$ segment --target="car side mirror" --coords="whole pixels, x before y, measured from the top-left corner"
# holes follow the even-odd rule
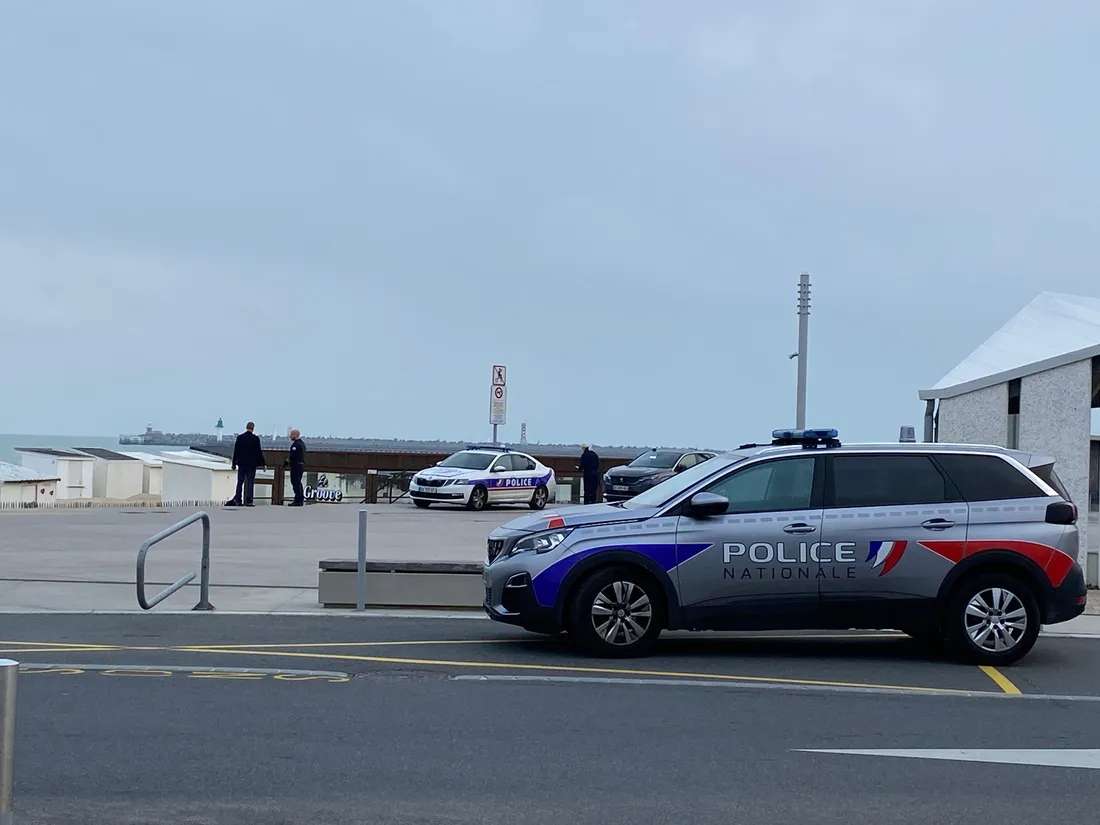
[[[674,471],[677,474],[682,472],[686,469],[688,469],[683,465],[677,465]]]
[[[506,471],[504,467],[500,465],[495,465],[491,470],[492,473],[497,473]]]
[[[728,499],[723,496],[706,492],[700,492],[691,497],[686,508],[686,515],[692,518],[701,519],[725,514],[729,505]]]

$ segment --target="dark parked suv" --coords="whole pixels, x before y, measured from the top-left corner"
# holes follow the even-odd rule
[[[641,454],[626,465],[613,468],[604,475],[604,496],[607,501],[620,501],[628,499],[685,470],[713,457],[716,453],[710,452],[656,449]]]

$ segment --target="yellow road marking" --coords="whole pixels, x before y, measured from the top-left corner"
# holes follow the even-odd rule
[[[962,694],[985,693],[996,695],[994,691],[971,691],[932,687],[834,681],[705,673],[563,665],[547,665],[524,663],[492,662],[371,656],[359,656],[347,654],[324,654],[323,658],[376,663],[493,669],[527,670],[543,672],[576,672],[606,675],[684,678],[702,680],[854,688],[916,692]],[[316,654],[284,651],[226,649],[206,649],[202,652],[260,656],[275,656],[299,658],[321,658]]]
[[[82,652],[109,652],[121,650],[121,648],[106,647],[94,648],[82,647],[19,648],[1,649],[0,654],[41,653]]]
[[[18,652],[24,652],[30,650],[48,651],[59,648],[63,648],[67,651],[78,650],[105,651],[122,649],[116,645],[91,644],[63,642],[49,642],[15,641],[0,641],[0,645],[10,645],[13,649],[18,648]]]
[[[189,673],[188,678],[207,679],[228,679],[261,680],[265,679],[268,674],[262,673],[231,672],[210,672],[197,671]]]
[[[539,638],[533,637],[529,639],[496,639],[385,641],[316,643],[292,644],[274,644],[188,645],[161,649],[170,650],[182,650],[199,652],[244,649],[250,650],[303,649],[399,646],[410,645],[492,644],[525,643],[539,642]]]
[[[1019,695],[1023,693],[1005,676],[996,668],[992,666],[978,666],[984,673],[1007,694]]]

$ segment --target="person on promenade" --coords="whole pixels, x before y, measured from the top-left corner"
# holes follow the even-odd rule
[[[231,467],[238,472],[235,496],[226,504],[232,506],[254,506],[254,488],[257,469],[267,467],[260,438],[254,434],[255,423],[250,421],[246,426],[246,431],[238,435],[235,443]]]
[[[290,468],[291,480],[294,496],[290,506],[304,506],[304,490],[302,482],[305,469],[305,460],[306,448],[298,429],[292,429],[290,435],[292,442],[290,446],[288,463]]]
[[[598,502],[600,480],[599,469],[599,456],[588,444],[584,444],[577,468],[583,473],[583,498],[584,504],[594,504]]]

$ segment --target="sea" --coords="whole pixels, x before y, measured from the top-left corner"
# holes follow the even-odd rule
[[[165,451],[186,449],[186,447],[166,445],[161,446],[151,445],[120,445],[118,436],[102,436],[5,434],[0,433],[0,461],[21,465],[23,460],[15,448],[22,447],[31,447],[61,449],[68,449],[85,447],[124,451],[137,451],[157,454]]]

